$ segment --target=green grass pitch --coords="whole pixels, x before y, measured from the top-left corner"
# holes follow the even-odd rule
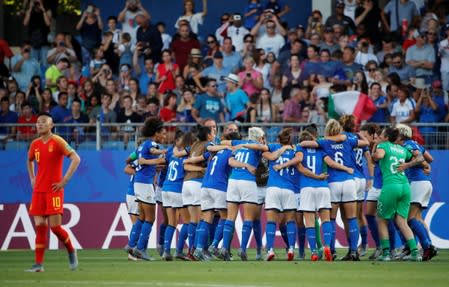
[[[159,260],[152,262],[129,262],[123,250],[82,250],[78,252],[80,264],[77,271],[69,272],[66,251],[47,251],[45,258],[45,273],[25,273],[24,269],[29,268],[33,262],[34,256],[33,251],[0,251],[0,287],[34,286],[106,286],[110,287],[121,286],[131,287],[136,286],[209,286],[214,287],[247,286],[347,286],[427,286],[431,287],[444,286],[449,286],[449,250],[440,250],[439,255],[430,262],[391,262],[385,263],[371,262],[364,259],[360,262],[312,262],[308,261],[300,262],[287,262],[284,258],[271,262],[258,262],[254,261],[242,262],[236,259],[231,262],[214,261],[210,262],[184,262],[180,261],[164,262]],[[280,248],[277,252],[278,257],[284,257]],[[254,251],[250,250],[249,257],[254,258]],[[339,255],[343,255],[344,250],[339,250]],[[155,255],[155,251],[151,249],[150,254]]]

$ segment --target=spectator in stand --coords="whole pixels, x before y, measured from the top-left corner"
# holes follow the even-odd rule
[[[35,137],[36,135],[36,129],[35,124],[37,121],[37,117],[33,112],[30,103],[25,101],[21,105],[21,114],[18,118],[18,124],[28,124],[31,126],[22,126],[17,128],[17,140],[20,140],[29,141]]]
[[[67,108],[68,102],[68,96],[66,92],[60,92],[58,96],[58,105],[52,108],[50,112],[51,116],[52,114],[53,122],[56,124],[65,124],[70,123],[71,119],[71,111]],[[57,127],[56,130],[58,134],[62,137],[66,139],[68,139],[70,134],[70,129],[66,127]]]
[[[298,86],[302,84],[305,78],[304,79],[303,71],[300,66],[299,56],[295,54],[292,54],[290,58],[290,69],[283,73],[282,78],[282,87],[285,88],[290,88],[294,86]]]
[[[10,105],[10,101],[8,96],[3,96],[0,100],[0,124],[8,124],[17,123],[18,119],[18,115],[14,112],[9,109]],[[9,138],[14,138],[16,133],[16,128],[14,127],[0,127],[0,141],[6,142]]]
[[[139,26],[136,31],[137,49],[141,49],[143,53],[144,58],[152,58],[154,63],[160,62],[161,58],[161,53],[163,45],[162,38],[160,33],[158,29],[153,25],[151,25],[150,21],[147,15],[143,14],[138,14],[136,17],[136,21]]]
[[[117,123],[117,116],[115,112],[109,108],[112,98],[111,94],[103,93],[101,97],[101,106],[97,106],[93,108],[89,117],[91,123],[95,123],[98,119],[101,124],[110,123]],[[116,131],[116,127],[109,127],[101,126],[101,133],[104,135],[108,135],[112,132]]]
[[[439,44],[439,49],[438,49],[441,60],[441,66],[440,70],[441,74],[442,86],[443,90],[446,94],[449,93],[449,23],[447,23],[444,28],[445,32],[446,38],[442,40]]]
[[[205,66],[205,67],[209,67],[213,65],[213,57],[215,53],[216,52],[220,51],[220,44],[217,40],[216,36],[209,34],[206,39],[206,43],[207,45],[205,55],[203,58],[203,62]]]
[[[239,84],[240,78],[235,74],[230,74],[225,78],[227,85],[227,92],[225,98],[226,107],[230,115],[230,119],[233,121],[238,121],[243,122],[244,120],[246,110],[248,102],[248,97],[247,93],[243,90],[239,88]]]
[[[145,8],[144,8],[139,0],[126,0],[125,6],[119,14],[118,17],[118,21],[122,23],[122,29],[123,33],[128,33],[131,35],[132,43],[136,45],[136,32],[139,24],[137,23],[136,16],[141,13],[146,19],[150,19],[150,15]]]
[[[427,35],[419,33],[416,39],[416,44],[412,46],[407,50],[406,57],[406,63],[415,69],[415,76],[418,78],[424,78],[426,84],[430,85],[432,81],[433,69],[435,62],[435,52],[432,46],[427,43]]]
[[[310,82],[314,79],[315,75],[320,74],[321,65],[319,53],[320,49],[314,45],[310,45],[307,49],[307,60],[303,61],[301,67],[302,69],[298,71],[296,67],[296,84],[302,83],[298,80]],[[283,81],[283,87],[285,87],[284,80]],[[292,67],[290,64],[290,70],[291,72]],[[288,72],[284,74],[287,74]]]
[[[100,13],[100,9],[96,7],[92,4],[89,4],[83,14],[76,26],[76,28],[80,33],[81,37],[81,41],[83,61],[83,65],[88,65],[92,54],[94,49],[99,47],[101,43],[101,39],[103,27],[102,19]]]
[[[303,59],[301,55],[301,51],[303,47],[303,45],[301,41],[297,39],[291,43],[291,48],[288,50],[281,52],[277,58],[276,64],[280,63],[279,64],[280,73],[282,74],[287,72],[290,68],[290,60],[292,55],[297,55],[301,61]],[[274,69],[278,70],[277,64]]]
[[[381,86],[379,83],[375,82],[371,84],[369,91],[369,95],[372,100],[373,100],[375,104],[377,109],[376,111],[368,121],[370,122],[381,123],[385,123],[389,122],[388,117],[388,101],[386,97],[382,94]]]
[[[345,15],[344,16],[344,12],[345,4],[343,0],[337,0],[335,6],[335,13],[328,17],[325,23],[325,26],[331,28],[336,24],[342,25],[344,28],[345,34],[351,35],[355,33],[356,29],[356,27],[353,20],[349,17]]]
[[[221,101],[218,97],[217,86],[217,81],[211,78],[206,85],[206,93],[197,96],[193,107],[192,114],[193,117],[198,124],[202,124],[203,120],[207,118],[210,118],[220,123],[224,122],[224,107]]]
[[[50,27],[52,20],[52,13],[50,9],[46,9],[44,5],[42,0],[38,0],[36,1],[30,1],[29,6],[25,14],[23,25],[28,28],[28,39],[32,46],[32,52],[31,56],[44,67],[48,66],[47,65],[47,53],[49,49],[49,44],[47,38],[50,31]]]
[[[245,8],[244,12],[245,22],[244,20],[244,25],[246,29],[251,30],[256,24],[263,11],[262,5],[259,0],[250,0]]]
[[[279,121],[277,107],[271,103],[271,96],[269,90],[264,88],[261,92],[259,101],[258,106],[256,109],[257,112],[256,117],[257,122],[269,123],[273,122],[277,122]]]
[[[94,56],[92,60],[90,60],[89,65],[90,73],[92,77],[96,76],[100,69],[105,63],[106,65],[106,61],[104,58],[104,53],[101,47],[98,48],[94,48],[93,51],[92,50]]]
[[[348,87],[348,90],[358,91],[364,93],[364,94],[368,94],[368,84],[365,75],[363,71],[356,71],[356,72],[354,75],[353,82],[352,86]]]
[[[185,88],[186,88],[185,81],[182,75],[178,75],[175,79],[175,89],[172,90],[172,91],[177,97],[177,104],[179,103],[182,96],[182,94]]]
[[[74,99],[79,99],[79,96],[77,90],[77,83],[72,81],[68,81],[67,86],[68,102],[68,108],[70,108]]]
[[[308,19],[308,23],[305,35],[307,39],[310,39],[314,34],[321,35],[324,30],[324,27],[322,13],[318,10],[314,10],[311,14]]]
[[[89,119],[87,115],[83,112],[82,111],[82,104],[80,100],[78,99],[74,99],[71,106],[71,118],[70,123],[85,124],[89,123]],[[86,127],[77,126],[72,128],[72,136],[71,140],[73,140],[77,145],[81,142],[85,140],[86,134]]]
[[[413,99],[408,97],[408,90],[407,86],[400,85],[397,92],[398,100],[394,102],[392,106],[391,117],[391,121],[393,124],[402,123],[410,123],[414,121],[416,117],[415,112],[415,108],[416,104]]]
[[[67,92],[68,81],[66,77],[65,76],[61,76],[57,79],[56,84],[56,91],[54,91],[52,95],[54,100],[57,102],[60,102],[58,101],[59,97],[59,93],[63,92]]]
[[[145,96],[146,100],[149,100],[151,98],[156,98],[159,102],[158,85],[156,82],[153,82],[148,85],[148,87],[147,92]]]
[[[217,40],[217,41],[221,46],[223,43],[224,37],[226,37],[227,28],[231,25],[231,16],[229,13],[225,13],[221,16],[220,23],[221,21],[221,26],[216,29],[215,36]]]
[[[229,37],[225,37],[223,41],[222,49],[223,59],[223,66],[227,68],[231,69],[231,71],[236,73],[239,71],[242,59],[239,52],[236,52],[234,49],[232,39]]]
[[[133,65],[135,74],[139,77],[139,79],[140,89],[143,95],[147,94],[149,84],[152,83],[156,82],[156,74],[154,68],[154,63],[152,59],[153,58],[144,58],[144,69],[141,69],[138,59],[139,57],[139,50],[135,48],[133,56]]]
[[[255,50],[254,56],[255,66],[254,64],[254,69],[262,74],[263,86],[265,88],[269,90],[271,90],[271,74],[272,64],[268,63],[266,59],[266,54],[264,50],[259,48]]]
[[[240,53],[243,51],[244,41],[244,37],[248,34],[250,33],[246,28],[242,26],[242,15],[238,13],[237,13],[232,16],[232,25],[228,27],[227,32],[227,36],[231,38],[233,44],[236,52]]]
[[[53,100],[51,89],[47,88],[45,88],[40,95],[39,97],[38,95],[39,105],[39,112],[47,112],[49,113],[53,108],[53,107],[57,106],[56,100],[55,102],[54,99]]]
[[[46,71],[45,74],[46,82],[46,86],[52,89],[52,91],[56,91],[57,87],[57,80],[62,76],[64,76],[64,72],[69,68],[70,68],[70,64],[68,60],[69,59],[64,58],[60,58],[55,65],[51,65]]]
[[[164,50],[162,53],[162,62],[158,65],[156,73],[156,80],[159,84],[158,92],[162,95],[174,89],[175,89],[175,79],[180,73],[180,68],[177,64],[172,62],[171,54],[171,50]]]
[[[407,85],[408,84],[414,80],[416,76],[415,70],[409,65],[404,63],[403,56],[402,52],[397,52],[392,55],[392,65],[389,67],[388,72],[389,74],[393,73],[397,73],[399,76],[402,83]]]
[[[16,80],[18,84],[20,90],[26,91],[33,76],[40,74],[40,68],[39,64],[35,59],[31,57],[31,47],[30,43],[25,42],[20,49],[21,53],[14,56],[11,60],[12,71],[12,75]]]
[[[298,88],[292,88],[290,92],[290,99],[286,101],[285,101],[283,113],[283,121],[286,122],[294,123],[301,122],[302,118],[301,113],[302,108],[300,103],[304,100],[303,96],[303,92]]]
[[[441,57],[438,52],[439,50],[438,46],[439,44],[438,34],[438,30],[434,28],[428,28],[426,32],[425,32],[427,36],[427,41],[428,45],[432,47],[434,49],[435,59],[435,63],[434,63],[432,72],[433,74],[432,80],[439,79],[441,79],[440,69],[441,67]]]
[[[177,118],[178,118],[180,122],[189,123],[195,122],[195,120],[192,115],[192,113],[193,105],[195,101],[192,90],[186,89],[183,93],[181,101],[177,108]]]
[[[180,71],[183,71],[185,66],[187,65],[188,59],[192,49],[200,49],[200,44],[198,40],[194,38],[190,37],[190,28],[187,24],[183,24],[179,26],[178,32],[180,37],[178,37],[172,41],[171,45],[171,49],[173,53],[175,62],[179,67]]]
[[[20,116],[22,111],[21,110],[21,106],[26,100],[26,96],[25,92],[18,90],[15,96],[14,101],[15,102],[12,102],[10,106],[10,110],[15,112]]]
[[[182,73],[182,77],[187,81],[193,81],[193,76],[192,72],[194,71],[199,72],[197,71],[202,71],[202,59],[201,50],[195,48],[191,50],[188,60],[187,64],[184,68]],[[195,68],[192,71],[191,68]]]
[[[170,92],[165,95],[163,105],[163,109],[162,107],[159,113],[159,116],[162,121],[168,123],[172,122],[176,122],[177,118],[177,114],[176,113],[177,108],[176,101],[177,103],[177,98],[176,94]]]
[[[172,40],[172,36],[167,33],[166,32],[166,27],[164,22],[158,22],[156,25],[156,26],[160,33],[162,38],[163,45],[162,49],[166,49],[170,48]]]
[[[264,9],[267,10],[272,10],[274,15],[280,19],[281,18],[287,13],[291,10],[289,6],[284,3],[286,1],[278,0],[267,0],[264,6]]]
[[[343,52],[343,55],[341,68],[343,71],[346,79],[333,79],[333,82],[338,84],[342,84],[348,86],[352,85],[353,77],[354,79],[355,72],[359,71],[363,71],[363,66],[354,62],[355,56],[355,49],[351,47],[346,47]]]
[[[57,33],[54,39],[53,48],[49,50],[46,56],[46,59],[49,65],[52,65],[56,63],[59,59],[63,58],[67,58],[71,64],[75,64],[78,60],[72,44],[66,37],[67,36],[63,33]]]
[[[377,82],[376,77],[375,75],[379,68],[377,62],[372,60],[369,60],[364,66],[364,71],[367,83],[370,85],[374,82]]]
[[[194,10],[194,6],[195,4],[193,0],[184,0],[184,14],[178,18],[175,24],[175,28],[180,28],[180,21],[185,20],[188,22],[191,30],[194,34],[198,35],[199,30],[198,26],[203,24],[204,18],[207,14],[207,0],[202,0],[203,10],[204,11],[195,13]]]
[[[112,43],[115,45],[113,46],[118,46],[121,42],[122,31],[121,30],[117,28],[117,24],[118,20],[116,16],[108,16],[107,21],[107,32],[111,32],[113,36],[112,39]]]
[[[438,106],[435,102],[431,96],[428,89],[422,89],[419,95],[416,105],[415,112],[419,122],[422,123],[434,123],[438,122]],[[420,132],[423,136],[427,145],[432,146],[436,143],[437,138],[435,134],[438,128],[429,126],[419,127]]]
[[[380,47],[381,38],[380,33],[379,25],[381,21],[381,11],[379,7],[378,1],[374,0],[361,0],[363,1],[358,1],[359,3],[355,11],[355,19],[354,21],[356,26],[363,24],[366,30],[365,34],[369,38],[371,43],[376,47]]]
[[[123,107],[119,112],[117,116],[117,123],[124,123],[128,124],[135,123],[139,123],[143,122],[143,118],[133,110],[133,99],[128,95],[123,97]],[[130,126],[122,126],[121,129],[122,134],[123,133],[124,141],[126,144],[129,140],[129,138],[133,136],[134,128]]]
[[[105,87],[106,92],[112,95],[112,99],[110,107],[110,109],[116,111],[116,113],[118,113],[120,109],[120,105],[122,100],[122,96],[117,90],[116,84],[114,80],[112,79],[108,79]]]
[[[361,39],[358,43],[358,51],[357,53],[354,61],[359,64],[363,66],[365,66],[369,61],[373,61],[377,63],[378,60],[376,56],[372,51],[373,51],[373,47],[370,46],[370,44],[367,39]]]
[[[320,49],[326,49],[330,51],[332,53],[335,51],[340,49],[340,46],[335,42],[334,31],[332,27],[326,27],[323,36],[323,40],[320,45]]]
[[[133,56],[135,53],[136,48],[133,44],[132,46],[131,37],[129,33],[124,33],[121,35],[121,39],[119,43],[117,43],[118,49],[117,48],[119,59],[120,57],[119,64],[120,65],[127,64],[131,66],[132,64],[133,66]],[[140,70],[140,65],[139,68]]]
[[[431,93],[431,97],[433,101],[437,104],[438,108],[438,117],[437,122],[443,122],[445,116],[447,112],[447,108],[445,102],[445,97],[444,92],[442,89],[442,82],[439,80],[435,80],[432,84]]]
[[[127,65],[128,64],[124,64],[120,66],[120,72],[118,81],[119,83],[119,90],[121,89],[125,90],[129,90],[129,82],[131,78],[132,71],[131,70],[131,66]]]
[[[213,59],[214,57],[214,62],[213,66],[208,67],[194,77],[194,81],[201,91],[205,92],[207,89],[201,82],[201,78],[204,77],[212,79],[216,82],[218,86],[218,90],[217,90],[219,94],[224,95],[226,88],[226,84],[224,79],[230,72],[231,74],[231,69],[223,66],[223,53],[219,51],[214,54]]]
[[[243,62],[243,70],[238,74],[239,80],[239,85],[243,90],[250,97],[254,95],[254,94],[258,94],[263,87],[263,81],[262,74],[253,68],[255,64],[253,57],[246,57]]]
[[[30,82],[26,91],[26,96],[27,100],[30,104],[34,113],[39,113],[39,100],[41,96],[42,90],[43,92],[42,86],[42,82],[40,76],[35,75],[37,76],[33,76]]]
[[[275,30],[279,26],[281,26],[277,18],[273,16],[273,15],[269,13],[268,14],[264,13],[265,17],[269,17],[266,22],[265,27],[266,33],[262,34],[261,36],[257,38],[256,43],[256,47],[264,49],[266,53],[273,52],[275,55],[277,57],[281,48],[285,45],[285,41],[283,36]],[[263,19],[255,26],[251,32],[251,34],[257,36],[259,28],[264,20]],[[285,34],[285,30],[284,31]]]
[[[406,0],[390,0],[386,5],[383,10],[381,14],[381,18],[385,28],[387,32],[393,32],[398,40],[400,40],[402,36],[401,33],[406,33],[406,29],[413,23],[415,17],[419,16],[416,6],[414,1]],[[402,31],[402,26],[404,22],[407,23],[404,31]],[[389,17],[389,22],[386,18],[387,14]]]

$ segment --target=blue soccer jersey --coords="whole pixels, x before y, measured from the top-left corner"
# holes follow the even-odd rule
[[[378,162],[375,163],[374,172],[373,187],[377,189],[381,189],[383,185],[382,177],[382,173]]]
[[[319,145],[331,159],[338,163],[346,166],[350,168],[356,169],[355,164],[353,150],[358,144],[357,138],[349,137],[343,142],[336,142],[331,140],[325,139],[320,139],[316,141]],[[329,177],[327,182],[342,182],[354,178],[354,176],[344,171],[328,167]]]
[[[227,191],[228,180],[231,172],[231,168],[228,163],[229,159],[232,155],[232,151],[228,149],[224,149],[216,153],[211,159],[208,164],[202,184],[202,187],[214,189],[225,192]]]
[[[149,184],[153,184],[155,173],[156,175],[156,165],[138,165],[136,169],[135,182]],[[159,147],[157,143],[151,140],[147,140],[138,147],[137,152],[138,158],[151,159],[155,159],[160,156],[151,154],[151,149],[153,148],[158,149]]]
[[[418,165],[416,166],[415,166],[405,170],[406,175],[410,182],[415,181],[430,181],[431,179],[430,175],[426,175],[423,170],[422,166]],[[404,147],[410,151],[412,154],[414,151],[418,151],[422,154],[424,154],[426,150],[423,146],[419,145],[416,141],[412,140],[408,140],[404,142]]]
[[[366,166],[366,161],[364,157],[364,153],[369,150],[368,147],[364,147],[360,148],[359,147],[355,147],[353,151],[353,162],[355,163],[354,176],[354,177],[359,178],[365,178],[364,169],[365,164]],[[344,133],[348,138],[352,138],[356,140],[358,140],[358,139],[357,135],[348,132],[344,132]]]
[[[256,168],[257,168],[261,156],[261,152],[245,148],[241,148],[236,150],[234,156],[235,160],[241,162],[246,163]],[[242,180],[255,181],[255,175],[251,174],[246,168],[233,168],[231,174],[230,179]],[[242,144],[259,144],[255,141],[243,140],[232,140],[232,146],[236,146]]]
[[[131,175],[129,180],[127,192],[127,195],[131,195],[133,196],[135,195],[134,190],[134,181],[135,175]],[[133,168],[136,168],[138,164],[137,161],[137,159],[130,164]]]
[[[172,146],[168,148],[165,156],[166,160],[166,163],[164,168],[159,172],[158,181],[158,186],[162,188],[164,183],[166,179],[168,169],[169,161],[173,154],[173,146]]]
[[[181,193],[185,173],[184,172],[184,160],[188,157],[186,156],[180,158],[176,157],[171,154],[168,165],[165,180],[162,186],[162,192],[172,192]]]
[[[275,187],[292,190],[292,191],[296,191],[294,182],[296,178],[295,175],[299,171],[293,166],[288,167],[277,171],[272,168],[276,165],[280,165],[289,161],[295,157],[296,151],[294,150],[286,150],[277,160],[273,161],[269,161],[269,174],[267,186],[270,187]],[[282,148],[282,144],[276,143],[274,144],[269,144],[268,148],[270,152],[275,152]]]
[[[315,174],[318,175],[322,174],[324,170],[324,157],[328,155],[322,150],[320,149],[306,148],[302,149],[303,156],[302,165],[309,170]],[[327,187],[329,183],[325,180],[320,180],[316,179],[300,174],[300,180],[301,188],[310,187]]]

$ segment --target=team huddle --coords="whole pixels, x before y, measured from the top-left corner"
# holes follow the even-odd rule
[[[170,261],[174,259],[196,261],[219,259],[227,261],[232,260],[231,243],[234,235],[236,218],[241,206],[243,211],[243,223],[238,254],[242,261],[248,260],[247,248],[252,232],[257,246],[256,260],[273,261],[277,256],[273,249],[277,226],[284,240],[287,261],[294,260],[296,243],[300,248],[296,260],[305,260],[306,238],[314,261],[324,259],[328,261],[336,260],[336,219],[339,209],[344,223],[349,249],[342,261],[359,261],[361,256],[367,256],[368,229],[376,245],[376,249],[369,259],[383,261],[398,260],[427,261],[438,254],[430,239],[428,229],[420,214],[428,205],[432,191],[430,178],[432,155],[412,139],[412,128],[401,124],[381,130],[376,124],[364,124],[357,134],[354,116],[342,116],[339,121],[329,120],[325,128],[324,137],[319,137],[316,127],[311,125],[299,133],[298,142],[294,142],[296,130],[284,127],[279,133],[277,143],[266,143],[264,130],[257,127],[248,128],[248,138],[242,139],[236,128],[217,139],[216,128],[200,127],[194,132],[176,131],[175,145],[163,150],[160,145],[165,142],[167,131],[159,119],[150,119],[145,122],[141,135],[146,139],[127,160],[126,173],[131,175],[127,196],[128,207],[133,223],[126,249],[130,260],[154,260],[146,251],[155,216],[156,206],[161,203],[164,219],[159,228],[158,251],[163,260]],[[266,214],[266,253],[263,255],[261,216],[263,208]],[[175,255],[171,255],[171,245],[178,223],[183,223],[179,232]],[[395,240],[397,230],[404,248],[398,252]],[[422,253],[418,249],[415,235],[422,248]],[[187,240],[188,251],[183,251]]]

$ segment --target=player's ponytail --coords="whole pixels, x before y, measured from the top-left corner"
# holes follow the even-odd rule
[[[342,130],[342,128],[339,122],[334,119],[330,119],[327,123],[325,129],[325,135],[328,136],[334,136],[340,134]]]
[[[356,126],[355,121],[355,117],[352,115],[342,115],[344,116],[340,117],[339,122],[345,132],[354,132]]]
[[[278,135],[278,139],[280,144],[285,145],[291,145],[292,140],[292,136],[291,135],[293,131],[293,129],[291,128],[283,128]]]
[[[313,136],[310,132],[306,131],[302,131],[299,136],[299,142],[307,141],[311,141],[315,140],[314,134]]]

